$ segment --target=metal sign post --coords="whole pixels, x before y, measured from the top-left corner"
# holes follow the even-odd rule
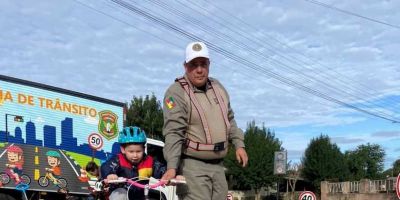
[[[92,150],[92,162],[94,159],[96,151],[102,148],[103,144],[103,140],[100,134],[94,133],[93,133],[89,135],[88,139],[88,143]]]

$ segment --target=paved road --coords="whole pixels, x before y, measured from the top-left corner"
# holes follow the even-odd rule
[[[46,187],[41,187],[37,181],[39,177],[45,175],[45,168],[51,168],[48,164],[47,159],[46,152],[50,150],[56,150],[45,147],[36,147],[31,145],[15,144],[22,148],[24,152],[24,160],[23,173],[28,175],[31,179],[30,189],[35,190],[56,192],[58,190],[57,186],[51,183]],[[69,158],[63,151],[57,150],[61,155],[61,164],[60,164],[62,172],[61,177],[67,180],[67,186],[71,194],[72,193],[81,193],[87,194],[88,192],[87,188],[89,184],[80,182],[77,177],[80,171],[80,167],[75,163],[73,159]],[[5,147],[0,147],[0,171],[4,171],[6,168],[5,164],[8,163],[7,157],[7,153],[5,151]],[[15,184],[13,180],[11,182],[3,186],[5,188],[15,188]]]

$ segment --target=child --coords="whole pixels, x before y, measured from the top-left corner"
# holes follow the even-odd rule
[[[78,177],[81,182],[88,182],[89,180],[96,179],[96,181],[99,177],[99,166],[93,161],[89,161],[86,165],[85,169],[80,169],[81,175]],[[89,179],[88,175],[86,174],[89,174],[93,177]]]
[[[147,139],[144,131],[137,127],[126,127],[119,134],[118,143],[119,141],[121,152],[101,165],[101,176],[103,179],[114,180],[119,177],[130,178],[146,178],[153,177],[158,179],[161,178],[166,169],[160,162],[156,161],[150,156],[144,153]],[[127,188],[126,184],[121,184],[119,185],[110,185],[110,195],[109,199],[116,200],[127,200]],[[129,191],[129,199],[144,199],[144,194],[143,190],[132,186]]]
[[[20,183],[20,175],[22,175],[22,169],[24,161],[23,160],[23,151],[19,146],[15,145],[10,145],[12,146],[7,147],[7,154],[8,162],[6,165],[10,170],[10,172],[13,176],[16,185]]]
[[[81,175],[78,177],[81,182],[86,182],[90,185],[89,186],[88,188],[90,192],[90,196],[88,198],[88,200],[106,199],[103,193],[97,188],[96,187],[96,183],[98,182],[99,174],[99,166],[93,161],[91,161],[87,163],[85,169],[81,169]],[[91,177],[89,179],[88,175],[89,173]]]
[[[47,172],[50,179],[56,185],[58,185],[59,184],[58,179],[61,175],[60,159],[61,155],[57,151],[51,150],[46,153],[48,164],[51,168],[45,168],[46,172]]]
[[[88,173],[93,177],[98,178],[99,176],[99,167],[95,162],[91,161],[89,162],[88,162],[85,168]]]

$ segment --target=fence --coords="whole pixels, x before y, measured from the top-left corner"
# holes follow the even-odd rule
[[[383,180],[370,180],[366,179],[362,180],[364,184],[366,181],[368,184],[368,188],[364,191],[368,191],[368,193],[390,192],[392,192],[396,191],[395,190],[396,178],[394,177],[390,177],[390,178]],[[348,193],[359,193],[360,191],[360,181],[355,181],[351,182],[343,182],[331,183],[327,183],[328,188],[328,192],[331,194],[347,192]],[[348,185],[348,190],[344,191],[344,188],[347,188]]]
[[[338,199],[342,199],[353,200],[351,199],[360,200],[365,200],[370,199],[379,200],[381,199],[386,200],[393,199],[394,196],[396,196],[395,187],[396,189],[396,177],[390,177],[383,180],[372,180],[364,179],[360,181],[344,182],[335,182],[333,183],[325,181],[321,182],[321,199],[324,200]]]

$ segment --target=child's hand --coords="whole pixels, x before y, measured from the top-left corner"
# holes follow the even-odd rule
[[[107,180],[117,180],[118,178],[119,177],[115,174],[110,174],[107,176]]]

